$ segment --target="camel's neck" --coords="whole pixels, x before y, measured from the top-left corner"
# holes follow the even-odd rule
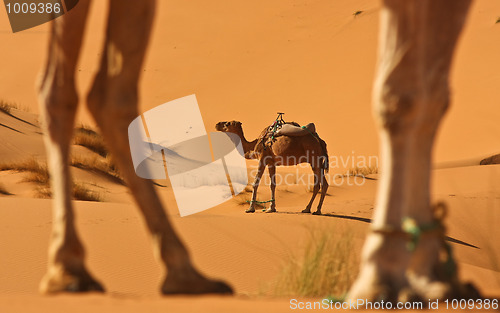
[[[245,154],[245,158],[250,159],[249,154],[250,151],[253,151],[257,142],[257,138],[253,141],[249,142],[245,137],[242,129],[241,128],[234,134],[236,134],[240,137],[243,149]]]

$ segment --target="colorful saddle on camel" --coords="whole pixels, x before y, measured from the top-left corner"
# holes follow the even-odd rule
[[[314,123],[309,123],[309,124],[299,127],[301,126],[296,126],[292,124],[283,124],[280,129],[277,130],[274,136],[276,137],[281,136],[283,135],[296,137],[297,136],[302,136],[314,134],[316,133],[316,129]]]

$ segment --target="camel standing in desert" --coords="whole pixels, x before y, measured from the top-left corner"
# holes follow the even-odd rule
[[[232,121],[228,122],[220,122],[216,124],[216,130],[226,132],[236,133],[241,139],[243,150],[247,159],[259,159],[258,171],[254,180],[252,198],[250,202],[250,207],[244,212],[251,213],[255,212],[255,206],[258,188],[264,171],[267,165],[271,182],[270,186],[271,190],[271,206],[265,211],[268,213],[276,212],[275,190],[276,188],[276,166],[288,166],[306,163],[310,163],[314,176],[314,187],[312,196],[310,201],[302,213],[311,213],[311,207],[320,189],[321,189],[321,194],[317,209],[313,214],[316,215],[321,215],[321,208],[329,185],[325,174],[328,170],[329,166],[328,161],[328,154],[326,144],[316,133],[309,133],[303,136],[279,136],[274,138],[268,127],[265,128],[256,140],[248,142],[244,136],[240,121]],[[295,123],[287,123],[295,126],[299,125]]]
[[[433,210],[430,201],[430,176],[432,147],[440,122],[450,103],[449,76],[453,53],[470,5],[471,0],[384,0],[381,14],[378,65],[374,86],[374,110],[380,131],[382,168],[371,232],[365,242],[359,276],[348,294],[350,300],[362,299],[395,301],[413,299],[423,300],[456,297],[475,297],[471,285],[462,285],[458,281],[450,254],[444,240],[444,229],[442,222],[444,211],[442,205]],[[448,262],[442,260],[446,255]]]
[[[167,273],[161,287],[161,293],[169,294],[231,293],[231,288],[225,283],[204,278],[192,265],[188,251],[172,227],[150,180],[139,178],[134,171],[128,143],[128,125],[138,114],[138,82],[150,34],[155,8],[155,0],[110,0],[110,5],[104,49],[99,70],[87,99],[88,107],[99,127],[144,217],[149,231],[153,239],[156,255],[160,257]],[[45,137],[53,195],[53,224],[48,261],[48,270],[40,285],[42,293],[94,291],[104,291],[103,287],[90,273],[85,264],[85,251],[75,227],[75,218],[71,198],[71,180],[68,163],[68,155],[77,107],[79,101],[75,84],[75,70],[81,46],[90,0],[81,0],[75,8],[53,22],[50,36],[48,57],[38,85],[40,102],[44,119]]]

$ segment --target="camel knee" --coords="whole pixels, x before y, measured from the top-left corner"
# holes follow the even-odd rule
[[[253,190],[256,191],[257,191],[258,188],[260,183],[260,180],[255,180],[253,184],[252,185]]]
[[[74,116],[75,116],[78,104],[78,97],[73,79],[64,80],[58,79],[58,76],[51,79],[44,79],[37,85],[39,99],[41,107],[44,122],[44,126],[48,134],[52,138],[57,137],[56,143],[64,143],[69,141],[71,137],[74,124]]]
[[[324,179],[321,187],[322,188],[322,192],[325,192],[326,194],[327,189],[328,191],[329,185],[326,179]]]
[[[87,107],[92,116],[97,120],[96,116],[98,116],[101,109],[105,103],[106,95],[105,80],[104,75],[99,72],[95,79],[89,92],[87,95],[86,102]]]
[[[410,131],[415,130],[434,133],[441,120],[448,108],[449,104],[449,93],[447,85],[438,83],[434,86],[428,86],[424,90],[416,88],[410,88],[406,90],[399,90],[397,83],[389,83],[387,82],[376,90],[375,103],[375,112],[376,118],[380,126],[392,135],[404,134]]]
[[[78,95],[76,89],[75,82],[72,77],[61,77],[61,75],[55,74],[51,77],[48,77],[49,74],[45,74],[44,78],[40,79],[36,86],[40,102],[43,110],[52,116],[58,113],[62,114],[75,112],[78,104]]]
[[[313,189],[313,193],[316,194],[318,191],[319,193],[320,188],[320,184],[318,183],[314,185]]]
[[[107,124],[107,118],[112,118],[114,126],[118,128],[128,127],[129,123],[139,115],[137,108],[138,98],[137,84],[127,84],[119,82],[111,82],[107,80],[104,74],[99,73],[92,86],[91,90],[87,96],[87,106],[90,112],[98,124],[102,129],[105,124]]]

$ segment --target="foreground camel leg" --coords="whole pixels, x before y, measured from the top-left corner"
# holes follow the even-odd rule
[[[273,201],[272,200],[270,207],[264,212],[268,213],[271,213],[276,212],[275,189],[276,191],[276,167],[274,164],[270,164],[269,166],[268,164],[268,169],[270,177],[271,198]]]
[[[169,222],[151,181],[140,178],[135,174],[128,144],[128,125],[138,114],[137,106],[138,100],[138,82],[149,37],[155,4],[155,0],[111,0],[105,45],[100,67],[91,91],[88,97],[88,106],[100,129],[145,219],[147,227],[153,238],[156,255],[160,257],[166,267],[167,275],[161,288],[164,294],[232,293],[230,286],[222,282],[206,279],[193,267],[187,250]]]
[[[69,148],[74,125],[74,119],[78,102],[74,74],[82,39],[85,21],[89,5],[89,1],[80,1],[78,8],[73,10],[63,17],[55,20],[52,24],[49,45],[48,61],[43,71],[38,87],[43,123],[53,197],[53,221],[48,260],[48,270],[40,285],[40,292],[45,293],[52,293],[62,291],[103,291],[102,285],[94,279],[87,270],[84,263],[85,251],[75,228],[74,213],[71,201],[72,185],[68,163]]]
[[[424,234],[413,252],[407,248],[408,238],[402,231],[402,218],[409,217],[419,226],[436,224],[431,207],[429,193],[432,146],[440,121],[448,106],[449,100],[448,79],[453,52],[470,4],[469,0],[442,1],[438,0],[385,0],[381,15],[381,30],[378,67],[374,88],[374,106],[380,130],[382,171],[373,223],[374,232],[369,235],[364,246],[360,275],[347,296],[351,300],[361,299],[398,301],[409,294],[424,299],[435,299],[455,296],[462,297],[456,277],[449,277],[444,273],[440,258],[444,235],[436,231]]]

